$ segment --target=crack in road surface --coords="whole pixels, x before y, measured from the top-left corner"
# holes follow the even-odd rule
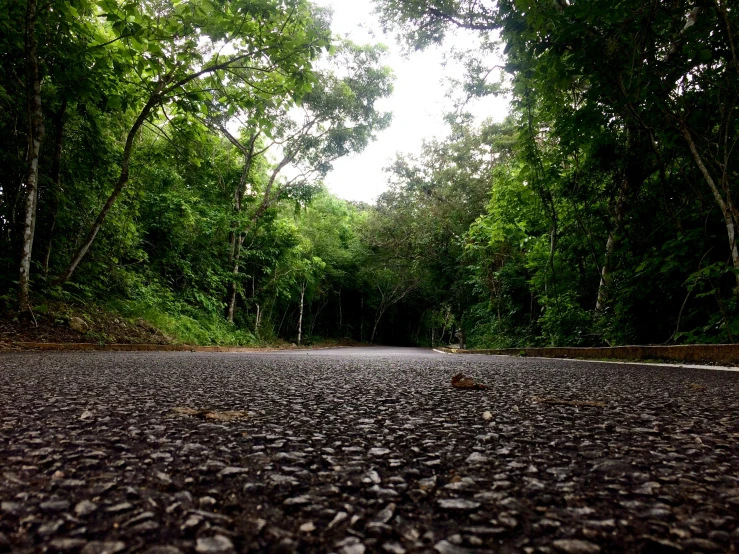
[[[560,360],[443,355],[420,349],[366,348],[249,354],[151,353],[9,353],[0,356],[0,552],[148,553],[153,554],[255,552],[334,552],[342,554],[423,552],[445,554],[485,553],[735,552],[739,544],[739,423],[738,408],[739,374],[695,369],[571,362]],[[452,388],[450,377],[462,372],[487,385],[487,390],[468,391]],[[178,415],[183,410],[240,413],[243,417],[222,420]]]

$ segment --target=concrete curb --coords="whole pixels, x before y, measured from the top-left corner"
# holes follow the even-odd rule
[[[714,364],[730,367],[739,365],[739,345],[729,344],[710,345],[645,346],[597,347],[554,347],[534,348],[469,350],[438,347],[437,351],[453,354],[477,354],[532,357],[595,360],[601,361],[610,360],[622,360],[628,362],[637,362],[645,360],[655,360],[680,364]]]
[[[690,364],[675,362],[672,363],[634,360],[630,361],[605,360],[599,359],[569,358],[525,356],[525,358],[537,360],[566,360],[570,362],[585,363],[611,364],[616,365],[646,365],[650,367],[684,368],[687,369],[700,369],[716,371],[739,372],[739,367],[731,367],[714,365],[696,364]],[[480,356],[488,355],[490,356],[509,357],[513,356],[494,354],[481,354],[474,352],[467,352]],[[455,355],[450,351],[445,351],[433,349],[437,353],[448,355]],[[521,356],[514,356],[520,359]]]

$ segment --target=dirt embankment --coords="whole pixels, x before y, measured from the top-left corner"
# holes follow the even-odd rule
[[[253,347],[241,347],[225,345],[202,346],[182,344],[142,318],[126,318],[118,314],[106,311],[98,307],[74,306],[59,303],[47,305],[43,311],[36,310],[32,317],[19,317],[13,313],[0,314],[0,351],[27,350],[172,350],[226,352],[241,351],[280,350],[298,348],[295,344],[283,341],[273,344],[264,344]],[[370,346],[350,339],[325,340],[315,344],[301,346],[301,348],[320,348],[346,346]]]
[[[45,305],[43,312],[35,311],[32,317],[18,317],[17,314],[9,313],[0,318],[0,350],[19,349],[18,343],[79,343],[96,344],[107,343],[164,345],[174,343],[173,339],[143,319],[131,319],[94,307],[75,307],[63,304]]]

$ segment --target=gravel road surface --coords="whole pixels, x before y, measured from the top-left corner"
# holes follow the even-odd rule
[[[736,552],[739,547],[739,372],[498,357],[446,355],[419,349],[364,348],[246,354],[154,353],[6,353],[0,357],[0,552],[132,553],[331,552],[342,554],[423,552],[443,554],[483,553]],[[459,371],[488,384],[484,392],[452,389],[449,378]]]

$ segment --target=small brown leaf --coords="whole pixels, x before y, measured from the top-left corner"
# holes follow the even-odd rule
[[[696,383],[690,383],[685,386],[690,389],[696,391],[703,391],[708,390],[706,389],[708,388],[703,385]]]
[[[487,389],[487,386],[474,380],[472,377],[466,376],[460,372],[459,374],[452,376],[451,383],[454,388],[472,390],[483,390]]]

